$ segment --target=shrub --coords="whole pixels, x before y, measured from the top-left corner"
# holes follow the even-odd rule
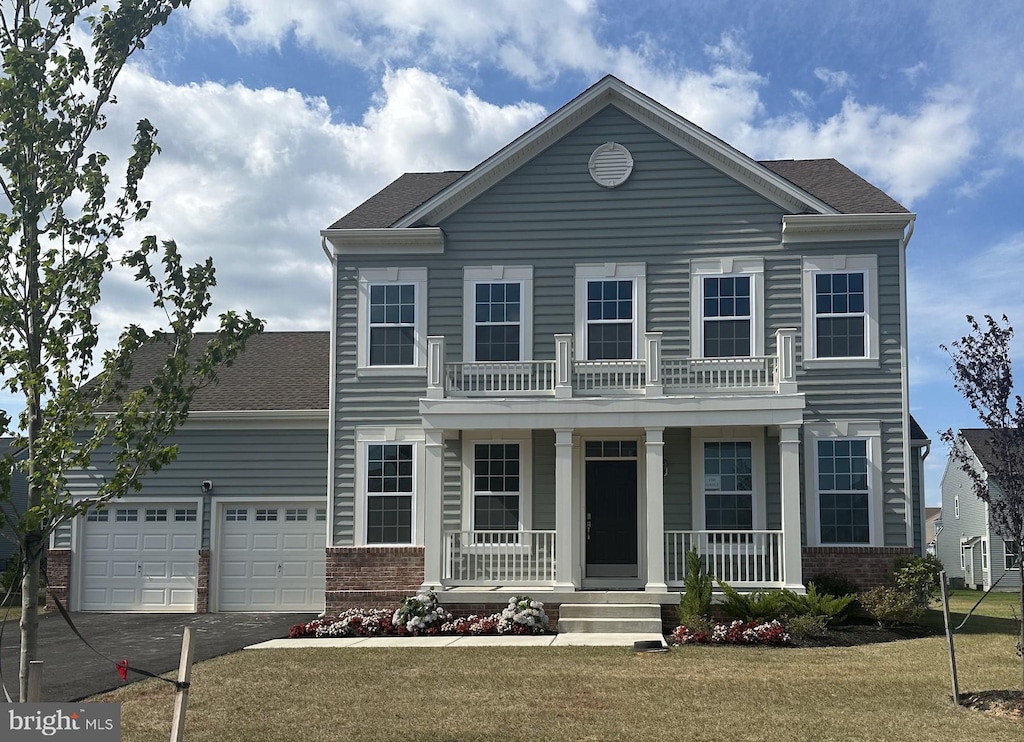
[[[841,575],[824,573],[816,575],[808,580],[806,584],[809,588],[812,583],[816,588],[818,593],[829,595],[836,597],[841,597],[852,594],[855,595],[859,590],[858,586],[851,580]]]
[[[828,633],[828,619],[825,615],[803,614],[788,618],[785,622],[786,629],[792,636],[800,638],[807,637],[821,637]]]
[[[727,584],[719,580],[718,584],[725,597],[721,606],[723,611],[727,616],[744,622],[759,621],[772,621],[782,617],[786,606],[782,592],[758,592],[747,595],[743,595]]]
[[[924,611],[935,598],[939,585],[939,577],[943,567],[941,561],[933,555],[929,555],[922,557],[905,557],[897,560],[893,578],[893,585],[898,589],[906,591],[913,595],[914,602]]]
[[[819,593],[816,584],[812,582],[808,586],[806,595],[800,595],[788,590],[783,590],[782,594],[786,615],[794,618],[801,617],[823,618],[826,626],[841,623],[844,619],[847,611],[857,598],[852,594],[839,597],[824,593]]]
[[[21,586],[20,582],[22,576],[20,553],[16,551],[7,561],[6,568],[0,576],[0,599],[10,591],[14,593],[20,592]]]
[[[393,614],[392,621],[397,633],[407,633],[415,635],[426,633],[439,633],[441,625],[452,618],[451,614],[440,605],[433,590],[429,589],[414,596],[403,599],[401,605]]]
[[[888,626],[898,623],[905,623],[914,621],[922,615],[925,609],[919,602],[915,593],[907,589],[893,586],[875,587],[859,595],[859,600],[866,612],[882,626]]]
[[[497,630],[499,634],[512,633],[522,634],[533,633],[543,633],[547,628],[548,618],[543,609],[543,603],[532,599],[526,596],[515,596],[509,599],[507,607],[501,612]]]
[[[686,572],[684,584],[684,592],[680,595],[679,612],[680,623],[689,626],[710,626],[710,611],[712,592],[712,579],[703,568],[700,558],[696,549],[691,549],[686,556]]]

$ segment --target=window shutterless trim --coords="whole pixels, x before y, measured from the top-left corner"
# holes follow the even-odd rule
[[[575,327],[574,342],[575,358],[582,360],[590,360],[588,354],[588,284],[592,281],[632,281],[632,359],[620,360],[641,360],[645,358],[646,348],[642,340],[646,327],[646,263],[614,263],[576,264],[575,269]]]
[[[358,276],[357,319],[357,363],[359,372],[386,373],[385,369],[392,369],[399,373],[409,369],[423,369],[426,363],[427,268],[368,268],[360,270]],[[413,285],[415,293],[414,301],[415,309],[415,317],[412,325],[414,338],[413,363],[400,365],[370,365],[370,292],[372,286],[397,285]]]
[[[802,269],[803,275],[803,365],[804,369],[825,368],[870,368],[879,366],[879,346],[878,256],[874,254],[862,255],[837,255],[818,257],[804,257]],[[816,279],[819,274],[863,273],[864,277],[864,354],[860,356],[834,357],[819,357],[817,345],[817,308]],[[846,316],[858,316],[854,314],[839,315],[829,314],[825,317]]]
[[[704,310],[705,278],[749,277],[750,281],[750,356],[760,356],[765,354],[764,292],[764,259],[757,257],[745,258],[701,258],[691,260],[690,265],[691,298],[690,303],[691,319],[691,339],[690,358],[704,358],[705,321]]]

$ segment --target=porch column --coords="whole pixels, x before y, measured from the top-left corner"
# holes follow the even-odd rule
[[[780,479],[783,540],[783,581],[786,588],[803,593],[802,574],[801,521],[799,468],[800,458],[800,425],[781,425],[780,430]]]
[[[646,487],[646,531],[647,553],[647,579],[645,590],[649,592],[666,592],[664,561],[664,428],[647,428],[645,441]]]
[[[574,532],[576,528],[576,508],[574,507],[572,465],[573,429],[557,429],[555,445],[555,489],[556,563],[556,587],[566,589],[575,589],[579,587],[575,577],[574,563],[576,559],[576,553],[574,549]]]
[[[422,542],[424,546],[424,588],[439,587],[442,579],[443,539],[443,523],[442,519],[443,497],[443,431],[428,429],[425,433],[424,478],[424,491],[421,495],[423,514]]]

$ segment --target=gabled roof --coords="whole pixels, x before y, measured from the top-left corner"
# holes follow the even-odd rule
[[[793,214],[910,213],[897,202],[834,159],[804,160],[756,161],[610,74],[470,171],[405,174],[330,226],[329,230],[401,228],[435,224],[502,179],[506,175],[610,104]]]
[[[330,334],[326,332],[268,332],[248,340],[245,350],[230,367],[223,367],[218,372],[218,381],[199,390],[194,397],[190,410],[196,412],[277,411],[328,410],[330,363]],[[150,380],[164,364],[167,352],[162,344],[150,343],[134,353],[132,378],[141,382]],[[201,349],[212,337],[213,333],[196,333],[194,346]]]
[[[930,442],[930,438],[912,415],[910,417],[910,440],[913,442]]]
[[[968,444],[983,467],[989,471],[997,467],[991,445],[991,433],[989,429],[985,428],[969,429],[971,428],[964,428],[959,431],[961,435]]]

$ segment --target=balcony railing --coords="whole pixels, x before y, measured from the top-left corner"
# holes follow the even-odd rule
[[[665,536],[665,570],[667,583],[671,586],[679,586],[684,582],[686,575],[686,555],[692,549],[696,549],[704,570],[714,578],[737,588],[757,588],[780,587],[785,584],[784,539],[782,530],[718,531],[666,531]]]
[[[657,396],[722,392],[783,393],[795,392],[795,329],[784,328],[776,331],[776,354],[768,356],[703,359],[661,357],[661,333],[649,332],[644,337],[646,359],[581,361],[572,358],[573,335],[555,335],[555,360],[502,362],[446,362],[444,337],[434,336],[428,338],[428,369],[427,398],[481,396],[553,396],[558,397],[628,395]]]
[[[511,585],[552,584],[555,579],[555,531],[523,531],[491,530],[448,532],[444,533],[444,563],[443,581],[446,586],[473,585]]]

